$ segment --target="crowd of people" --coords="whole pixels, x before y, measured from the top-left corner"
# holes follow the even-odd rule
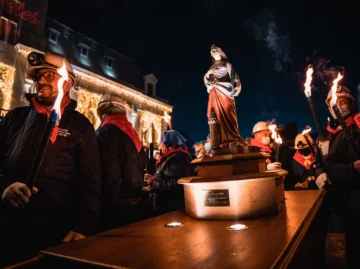
[[[121,97],[110,93],[103,95],[97,107],[97,112],[102,123],[96,131],[86,117],[76,111],[76,101],[71,99],[69,93],[75,82],[75,76],[69,62],[62,56],[52,53],[43,55],[34,53],[29,56],[29,64],[25,74],[35,82],[36,94],[27,95],[30,105],[10,110],[0,124],[0,194],[0,235],[4,250],[0,263],[0,267],[36,255],[39,250],[54,245],[84,238],[89,235],[114,228],[184,207],[183,187],[177,183],[178,179],[197,174],[191,163],[192,157],[188,150],[186,140],[177,130],[168,130],[163,133],[154,156],[156,163],[156,173],[145,173],[146,157],[142,143],[132,125],[127,119],[125,106]],[[262,152],[270,154],[267,163],[267,170],[285,169],[289,172],[285,180],[285,190],[327,189],[327,206],[330,214],[329,231],[346,232],[349,263],[356,268],[355,248],[360,239],[360,233],[357,228],[360,223],[360,158],[357,154],[360,140],[360,115],[354,113],[355,98],[345,86],[339,86],[336,93],[338,106],[347,127],[345,131],[330,106],[331,92],[326,100],[331,117],[325,137],[314,139],[308,134],[298,134],[291,145],[284,143],[278,148],[271,137],[270,122],[260,121],[254,125],[252,136],[245,140],[248,152]],[[65,92],[60,107],[62,116],[59,125],[55,126],[46,149],[44,157],[34,185],[28,185],[28,175],[33,168],[41,140],[60,88]],[[205,140],[194,144],[195,158],[205,158],[212,155],[210,133]],[[65,63],[69,78],[62,85],[58,82],[62,77],[57,71]]]
[[[127,119],[125,105],[121,97],[110,93],[103,95],[97,107],[97,113],[102,122],[96,132],[87,118],[76,110],[76,101],[71,99],[69,93],[75,82],[75,77],[71,65],[63,56],[52,53],[45,54],[31,53],[28,58],[29,66],[26,70],[26,75],[34,81],[36,94],[26,96],[30,105],[16,108],[8,112],[0,124],[0,191],[1,195],[0,210],[0,237],[3,248],[0,267],[20,261],[38,254],[39,250],[58,244],[81,239],[89,235],[138,221],[159,214],[184,207],[182,188],[177,183],[178,178],[192,175],[191,156],[186,147],[186,139],[175,130],[164,131],[159,144],[160,151],[156,155],[156,173],[151,175],[144,172],[146,157],[142,143],[132,125]],[[29,175],[33,171],[42,139],[59,92],[61,86],[64,93],[61,102],[61,119],[59,125],[55,125],[45,150],[41,165],[33,180],[34,184],[29,184]],[[62,75],[57,71],[65,64],[69,79],[61,84]],[[146,185],[149,198],[144,200],[144,185]]]

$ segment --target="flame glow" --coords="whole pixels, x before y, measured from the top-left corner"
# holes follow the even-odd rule
[[[63,63],[62,67],[57,69],[57,73],[62,77],[58,80],[58,85],[57,83],[58,89],[58,94],[54,104],[53,108],[58,116],[58,120],[62,119],[61,118],[61,102],[64,95],[63,85],[65,81],[68,81],[68,73],[66,69],[66,66],[65,59],[63,59]]]
[[[344,77],[339,73],[337,78],[333,81],[333,84],[331,90],[332,94],[332,98],[330,102],[330,105],[333,106],[336,104],[337,98],[336,94],[337,90],[338,82]]]
[[[306,81],[304,85],[305,87],[304,94],[305,92],[306,97],[311,97],[311,83],[312,79],[313,69],[310,65],[306,73]]]
[[[308,126],[302,131],[302,135],[306,136],[304,135],[307,134],[313,129],[309,126]]]
[[[269,125],[268,127],[272,134],[271,135],[271,139],[272,137],[277,144],[282,144],[282,139],[278,133],[277,133],[275,129],[278,127],[274,124]]]

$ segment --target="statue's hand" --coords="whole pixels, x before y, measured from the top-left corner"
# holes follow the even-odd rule
[[[206,74],[205,76],[208,77],[215,72],[211,69],[209,69]]]

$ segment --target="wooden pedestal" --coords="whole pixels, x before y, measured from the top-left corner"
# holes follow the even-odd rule
[[[270,155],[266,153],[248,153],[244,154],[234,154],[222,155],[210,157],[206,157],[199,159],[193,159],[192,164],[197,166],[198,177],[211,177],[220,176],[239,175],[253,173],[261,173],[266,171],[266,162],[270,157]]]
[[[284,177],[288,174],[286,170],[266,171],[266,159],[270,157],[268,154],[260,153],[251,153],[247,154],[225,155],[195,159],[192,163],[197,165],[198,176],[179,179],[178,184],[184,184],[185,205],[186,213],[195,218],[200,219],[218,219],[231,220],[258,217],[275,214],[279,212],[285,207],[284,188]]]

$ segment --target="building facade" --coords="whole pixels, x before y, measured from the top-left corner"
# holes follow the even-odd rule
[[[76,31],[57,21],[46,16],[47,6],[47,0],[29,0],[25,1],[11,0],[0,0],[1,15],[0,26],[0,104],[3,115],[8,110],[18,106],[23,106],[28,104],[24,97],[24,92],[33,93],[35,89],[32,81],[25,77],[25,70],[27,66],[27,56],[31,51],[43,52],[54,52],[65,56],[72,64],[77,80],[70,96],[78,102],[77,110],[82,113],[88,118],[95,128],[99,127],[100,121],[96,113],[96,107],[101,95],[105,93],[116,93],[122,97],[127,107],[127,115],[145,146],[159,141],[162,133],[168,125],[164,116],[172,112],[173,107],[156,96],[157,78],[152,74],[143,75],[136,65],[131,59]]]

